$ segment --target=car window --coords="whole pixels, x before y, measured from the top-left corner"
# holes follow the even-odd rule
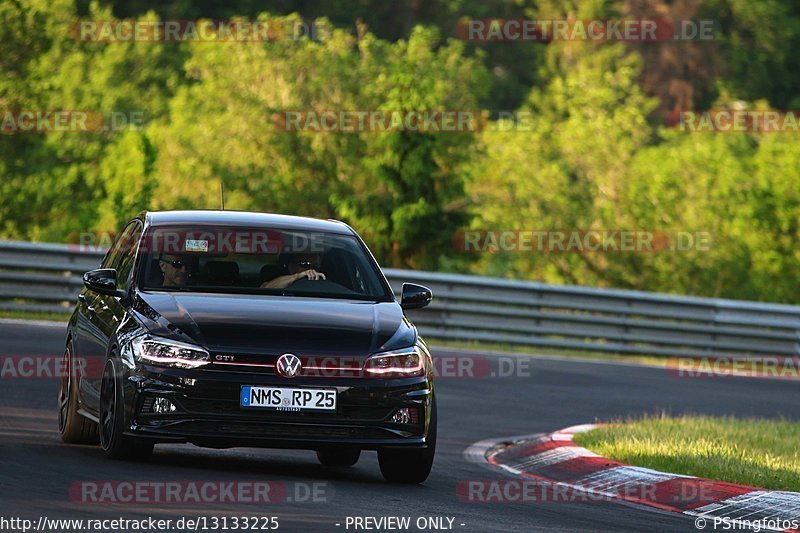
[[[120,261],[122,256],[126,253],[126,249],[131,247],[132,237],[138,223],[138,221],[133,221],[128,224],[118,236],[112,246],[107,253],[101,265],[102,268],[112,268],[116,269]]]
[[[285,296],[310,296],[391,301],[393,297],[378,268],[359,239],[351,235],[266,228],[212,228],[159,227],[149,230],[145,238],[147,253],[143,255],[140,285],[144,290],[166,290],[229,293],[248,293],[279,294]],[[296,275],[311,270],[323,274],[312,280]]]
[[[140,222],[136,221],[127,227],[131,230],[128,234],[127,242],[123,242],[115,259],[115,268],[117,271],[117,279],[118,289],[127,290],[130,286],[132,279],[132,272],[135,261],[137,246],[136,246],[140,239],[142,232],[142,226]]]

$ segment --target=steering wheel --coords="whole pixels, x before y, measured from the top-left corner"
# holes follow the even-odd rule
[[[313,289],[314,288],[329,288],[331,285],[338,286],[338,284],[334,282],[330,281],[326,279],[322,280],[311,280],[305,277],[303,277],[292,282],[289,286],[293,288]]]

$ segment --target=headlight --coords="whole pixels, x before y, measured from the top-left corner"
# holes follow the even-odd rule
[[[198,346],[162,338],[147,336],[143,336],[130,341],[136,361],[153,364],[183,368],[194,368],[210,363],[210,356],[208,352]]]
[[[364,369],[367,375],[379,377],[405,377],[420,376],[425,373],[425,357],[417,346],[408,348],[376,354],[368,357],[365,363]]]

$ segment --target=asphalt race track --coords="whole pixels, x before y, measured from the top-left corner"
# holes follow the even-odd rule
[[[628,415],[665,411],[675,414],[687,412],[723,415],[800,418],[796,404],[798,384],[786,381],[731,378],[723,379],[679,379],[662,369],[593,362],[533,359],[529,376],[441,379],[437,382],[439,403],[439,444],[431,478],[421,486],[397,486],[383,482],[374,452],[366,453],[355,467],[338,469],[320,466],[313,452],[248,449],[212,450],[186,445],[159,445],[151,462],[141,464],[107,460],[99,448],[62,445],[57,431],[57,379],[3,377],[0,383],[0,516],[37,520],[43,516],[52,519],[221,517],[226,516],[278,516],[281,531],[356,531],[352,525],[346,529],[346,517],[410,516],[413,524],[420,517],[454,517],[452,530],[476,532],[491,531],[697,531],[689,517],[609,502],[558,503],[474,503],[458,499],[455,488],[464,480],[512,479],[501,473],[466,461],[462,452],[474,442],[491,438],[551,431],[577,424],[610,420]],[[91,505],[70,497],[70,487],[83,480],[220,481],[278,481],[295,490],[296,484],[322,483],[325,501],[286,502],[271,504],[143,504],[139,502]],[[64,327],[0,322],[0,356],[54,356],[63,353]]]

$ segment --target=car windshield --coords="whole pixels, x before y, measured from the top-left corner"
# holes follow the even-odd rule
[[[139,247],[141,257],[139,286],[144,290],[227,293],[235,294],[250,293],[386,301],[391,301],[393,296],[365,248],[355,236],[329,233],[279,229],[251,228],[218,228],[156,227],[147,232]]]

